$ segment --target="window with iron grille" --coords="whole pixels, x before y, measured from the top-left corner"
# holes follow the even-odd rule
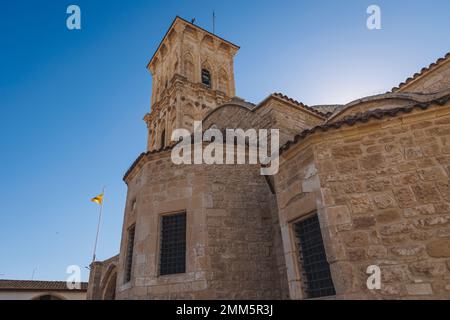
[[[303,270],[305,290],[308,298],[315,298],[336,295],[331,275],[329,264],[327,260],[319,223],[318,216],[315,215],[295,223],[294,224],[294,229],[298,242],[300,262]]]
[[[163,216],[161,222],[161,233],[160,256],[160,275],[165,275],[185,273],[186,267],[186,212],[176,214]]]
[[[128,229],[127,234],[127,246],[125,266],[125,283],[129,282],[131,279],[132,268],[133,258],[134,245],[135,231],[135,225],[134,225]]]
[[[201,77],[202,79],[202,83],[208,87],[209,88],[213,87],[212,86],[211,81],[211,75],[210,71],[206,69],[202,69]]]

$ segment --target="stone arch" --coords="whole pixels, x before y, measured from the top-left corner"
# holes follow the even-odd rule
[[[166,145],[166,132],[165,128],[162,128],[160,136],[160,148],[164,148]]]
[[[195,119],[191,112],[186,112],[183,117],[183,121],[182,125],[185,129],[192,130],[193,130],[193,127]]]
[[[195,67],[194,60],[191,54],[190,53],[186,53],[184,56],[183,63],[183,74],[188,80],[189,81],[194,82],[195,78]]]
[[[201,42],[201,46],[204,48],[207,48],[211,50],[214,50],[214,41],[212,37],[210,35],[206,34],[203,38]]]
[[[166,116],[167,116],[164,112],[156,122],[155,129],[156,127],[155,138],[155,142],[154,140],[155,145],[155,149],[158,149],[163,147],[162,141],[163,139],[163,133],[165,136],[167,132],[166,127]]]
[[[215,86],[215,84],[213,80],[214,78],[214,72],[212,66],[208,61],[209,60],[205,60],[202,64],[201,69],[201,82],[206,85],[210,88],[213,89]]]
[[[172,29],[168,35],[168,42],[171,47],[173,46],[174,41],[176,38],[178,34],[175,29]]]
[[[169,127],[168,136],[169,140],[171,140],[172,134],[175,129],[177,129],[176,126],[176,111],[172,111],[170,114],[169,119]]]
[[[241,105],[237,103],[226,103],[211,111],[203,118],[203,128],[209,128],[213,125],[215,125],[217,129],[223,130],[224,129],[239,128],[244,129],[253,128],[254,124],[263,123],[259,115],[254,112],[254,110],[245,105]]]
[[[100,288],[101,288],[101,296],[102,300],[115,300],[116,291],[117,275],[117,267],[115,264],[111,264],[108,268],[103,277]]]
[[[149,140],[149,145],[151,149],[154,149],[156,146],[156,136],[157,132],[153,123],[149,130],[150,139]]]
[[[183,36],[187,36],[192,38],[196,40],[198,39],[198,35],[196,29],[188,25],[186,25],[183,31]]]
[[[179,64],[178,62],[178,58],[173,65],[173,74],[175,74],[179,72],[178,69]]]

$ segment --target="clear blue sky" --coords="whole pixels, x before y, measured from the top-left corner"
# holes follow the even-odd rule
[[[307,104],[344,103],[360,97],[386,91],[449,51],[450,5],[449,0],[417,1],[346,0],[274,1],[223,1],[76,0],[69,1],[59,0],[2,1],[0,8],[0,145],[1,155],[0,178],[0,278],[29,279],[36,267],[35,279],[65,280],[67,266],[73,264],[85,266],[90,263],[97,219],[98,207],[89,200],[107,186],[104,221],[99,244],[98,257],[104,259],[118,253],[127,187],[122,180],[122,175],[146,146],[146,127],[141,117],[150,109],[151,79],[145,67],[176,14],[189,19],[195,17],[198,25],[211,30],[211,15],[214,8],[217,15],[216,31],[221,36],[241,46],[235,65],[237,95],[253,102],[259,102],[270,93],[279,91]],[[66,27],[66,9],[69,4],[78,4],[82,11],[82,31],[69,31]],[[366,27],[366,8],[371,4],[378,4],[382,11],[382,31],[369,31]],[[88,271],[83,269],[83,280],[88,279]]]

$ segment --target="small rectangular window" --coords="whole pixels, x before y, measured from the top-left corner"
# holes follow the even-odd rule
[[[336,295],[335,290],[331,275],[329,264],[327,260],[318,218],[317,214],[294,224],[294,230],[298,241],[300,261],[303,269],[305,290],[308,298],[316,298]]]
[[[164,216],[162,218],[160,254],[160,275],[166,275],[184,273],[186,272],[186,212]]]
[[[127,234],[127,246],[125,266],[125,283],[129,282],[131,279],[132,268],[133,260],[134,243],[135,235],[135,225],[134,225],[128,229]]]

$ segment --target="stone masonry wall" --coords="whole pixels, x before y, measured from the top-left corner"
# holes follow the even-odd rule
[[[118,275],[117,299],[209,299],[220,298],[229,299],[282,298],[282,269],[277,264],[274,240],[278,223],[271,210],[273,197],[265,180],[259,173],[259,167],[244,165],[235,166],[185,165],[177,166],[172,163],[169,152],[161,152],[147,162],[129,182]],[[160,276],[158,268],[160,232],[159,226],[161,215],[186,210],[187,218],[187,256],[186,273],[176,275]],[[131,281],[127,283],[123,282],[128,228],[136,224],[132,274]]]
[[[282,159],[279,172],[275,177],[275,184],[282,241],[285,265],[286,265],[287,283],[289,290],[289,295],[291,299],[305,299],[304,284],[299,259],[298,250],[292,228],[292,222],[305,217],[316,211],[319,205],[318,200],[320,197],[320,188],[318,182],[318,177],[314,162],[314,156],[312,147],[307,146],[293,151],[295,154],[288,159]]]
[[[371,298],[390,299],[397,298],[420,299],[433,298],[450,299],[450,106],[432,107],[426,111],[417,111],[412,114],[345,128],[322,134],[318,134],[311,138],[314,143],[314,167],[317,171],[320,193],[316,201],[327,253],[338,298]],[[382,290],[368,290],[366,286],[366,268],[370,265],[377,265],[381,268]],[[288,160],[285,166],[289,171],[290,163],[303,163],[304,153],[299,153]],[[279,197],[283,196],[299,182],[289,185],[277,184],[282,190]],[[301,207],[296,204],[291,210]],[[283,240],[289,242],[284,236]]]
[[[208,238],[208,244],[206,248],[206,255],[209,261],[209,267],[207,271],[209,298],[226,299],[279,299],[286,296],[287,292],[282,293],[281,288],[286,278],[284,270],[277,262],[277,255],[281,253],[279,229],[277,213],[272,211],[273,204],[275,200],[264,177],[260,175],[259,166],[241,165],[217,165],[206,167],[206,180],[209,187],[208,197],[211,201],[210,206],[206,207],[206,219]]]
[[[327,255],[338,298],[406,299],[450,299],[450,104],[394,118],[356,125],[313,135],[283,156],[280,172],[276,179],[281,227],[286,258],[291,298],[300,299],[305,297],[302,288],[301,265],[298,261],[298,252],[292,232],[291,222],[317,210]],[[378,265],[381,269],[382,290],[368,290],[366,285],[367,277],[366,270],[369,265]]]

